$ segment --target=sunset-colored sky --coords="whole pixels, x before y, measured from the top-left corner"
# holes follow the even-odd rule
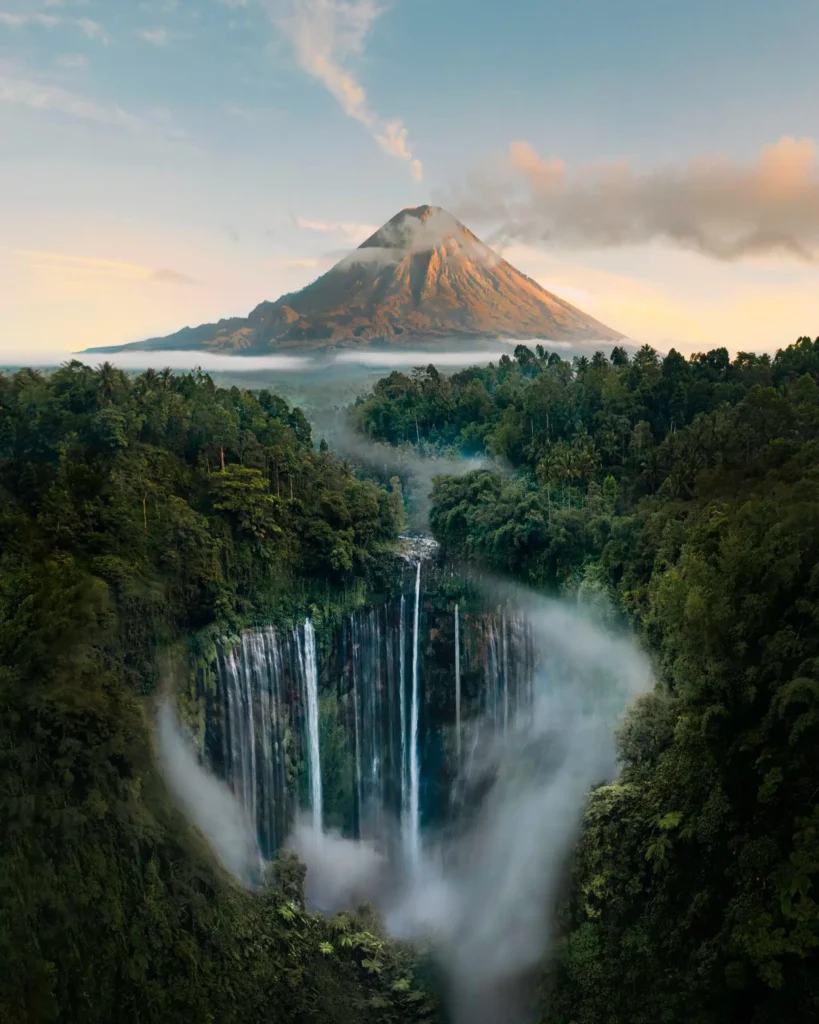
[[[42,359],[92,345],[123,343],[246,312],[259,302],[302,287],[403,206],[442,202],[524,273],[636,341],[691,351],[711,346],[773,351],[803,334],[819,335],[819,67],[819,4],[814,0],[688,0],[686,4],[652,0],[512,0],[502,5],[445,0],[0,0],[0,360]]]

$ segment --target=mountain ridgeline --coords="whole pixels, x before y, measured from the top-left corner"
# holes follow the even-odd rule
[[[510,265],[452,216],[438,207],[422,206],[401,211],[322,276],[301,291],[259,304],[246,318],[234,318],[183,330],[169,336],[90,352],[181,349],[244,355],[319,351],[376,344],[428,346],[444,342],[473,344],[495,339],[619,340],[622,336],[546,290]]]

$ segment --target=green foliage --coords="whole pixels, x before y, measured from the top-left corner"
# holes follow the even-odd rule
[[[718,350],[686,360],[672,351],[663,361],[645,347],[630,361],[622,351],[569,365],[540,354],[503,367],[468,370],[445,386],[416,378],[393,395],[392,430],[402,439],[401,410],[420,392],[428,398],[418,432],[470,447],[475,438],[516,465],[517,475],[505,478],[485,471],[436,482],[430,523],[445,551],[521,577],[531,583],[615,602],[631,619],[658,663],[659,689],[635,702],[618,735],[622,779],[591,794],[561,916],[560,940],[544,981],[543,1024],[691,1024],[805,1022],[819,1018],[816,964],[819,950],[819,757],[819,343],[806,338],[771,359]],[[389,385],[382,382],[354,412],[363,429],[378,434],[378,409]],[[473,403],[476,381],[488,398]]]
[[[166,655],[184,644],[200,667],[213,658],[215,636],[233,633],[277,604],[304,602],[306,577],[323,609],[330,593],[352,593],[379,573],[379,551],[393,542],[401,520],[396,496],[357,478],[327,452],[314,452],[304,415],[269,394],[218,390],[207,376],[148,372],[132,380],[106,364],[95,372],[75,362],[47,377],[28,370],[0,379],[0,854],[0,1018],[9,1024],[121,1022],[409,1022],[422,1018],[409,996],[428,1000],[414,983],[407,994],[390,987],[412,973],[414,958],[370,934],[348,951],[338,949],[333,924],[304,910],[304,868],[290,857],[276,863],[273,886],[254,894],[241,890],[215,866],[200,837],[173,806],[154,764],[149,701]],[[379,973],[362,966],[378,950]],[[345,559],[332,555],[343,544]]]

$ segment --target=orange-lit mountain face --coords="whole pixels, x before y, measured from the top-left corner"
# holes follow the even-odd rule
[[[506,262],[449,213],[435,206],[404,209],[315,282],[298,292],[258,305],[246,319],[236,318],[196,328],[187,328],[169,337],[136,343],[125,348],[194,348],[213,352],[249,354],[359,346],[377,343],[425,343],[448,340],[466,342],[494,339],[620,340],[623,336],[547,291]]]

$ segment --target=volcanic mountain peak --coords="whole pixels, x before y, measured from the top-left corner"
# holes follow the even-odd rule
[[[246,354],[386,343],[474,342],[493,339],[618,340],[624,337],[547,291],[506,262],[449,213],[437,206],[423,205],[403,209],[323,275],[299,292],[259,304],[246,319],[238,318],[119,348],[168,349],[181,348]]]
[[[471,232],[454,217],[440,207],[426,205],[404,208],[361,244],[359,248],[377,248],[415,251],[444,242],[447,238],[460,239],[471,241],[475,240]]]

